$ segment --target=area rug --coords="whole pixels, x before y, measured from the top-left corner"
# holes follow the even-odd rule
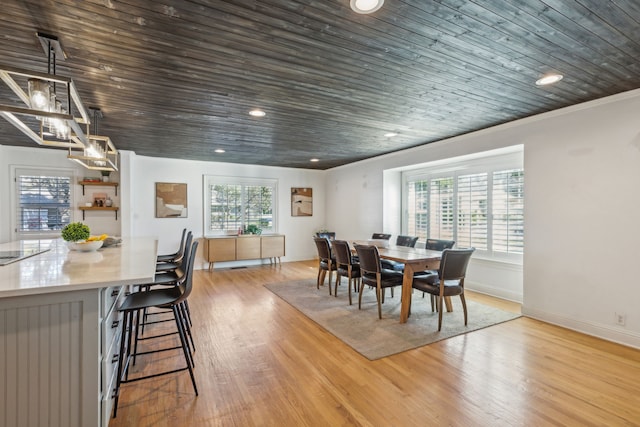
[[[418,347],[518,318],[521,314],[511,313],[472,301],[467,298],[468,323],[465,327],[462,308],[459,297],[452,297],[453,312],[444,312],[442,331],[437,332],[438,318],[437,312],[432,312],[428,294],[423,299],[421,292],[414,291],[411,316],[406,324],[399,324],[400,308],[400,289],[396,288],[394,298],[391,298],[389,289],[382,310],[382,320],[378,319],[376,302],[374,289],[366,287],[363,295],[362,310],[358,310],[356,293],[353,297],[353,305],[349,306],[346,279],[338,289],[338,297],[330,296],[326,284],[317,290],[315,279],[265,284],[265,287],[337,337],[369,360],[375,360]]]

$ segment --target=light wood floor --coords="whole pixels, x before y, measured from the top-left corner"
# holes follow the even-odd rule
[[[124,385],[117,418],[112,420],[110,426],[419,426],[607,426],[640,425],[640,351],[607,342],[527,318],[522,318],[375,361],[366,359],[263,287],[264,283],[316,277],[315,262],[295,262],[280,265],[196,272],[194,292],[189,300],[195,325],[196,353],[196,375],[200,396],[195,398],[187,372]],[[519,305],[468,293],[468,297],[509,310],[519,311]],[[173,363],[181,360],[170,353],[160,357],[155,364],[139,362],[136,368],[149,371],[160,363]]]

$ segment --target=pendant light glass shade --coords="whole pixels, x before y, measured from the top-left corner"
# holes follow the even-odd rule
[[[31,108],[42,111],[49,111],[50,107],[50,87],[49,83],[40,79],[32,78],[28,80],[28,89],[30,104]]]

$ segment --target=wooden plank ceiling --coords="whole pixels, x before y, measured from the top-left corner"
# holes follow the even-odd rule
[[[474,131],[479,129],[640,87],[640,3],[636,0],[389,0],[373,15],[359,15],[351,11],[348,0],[166,0],[158,1],[126,0],[3,0],[0,10],[0,64],[46,73],[48,62],[35,32],[42,31],[57,36],[69,58],[57,62],[57,74],[73,78],[85,105],[103,110],[98,134],[108,135],[119,149],[135,151],[139,155],[317,169],[328,168]],[[7,122],[0,119],[0,144],[30,146],[35,144]],[[558,71],[565,76],[558,84],[539,88],[533,83],[544,74]],[[268,114],[261,119],[247,115],[252,108],[261,108]],[[7,88],[0,89],[0,103],[12,104]]]

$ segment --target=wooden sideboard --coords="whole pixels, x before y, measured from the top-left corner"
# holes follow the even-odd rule
[[[213,269],[213,263],[218,262],[258,259],[264,259],[268,258],[271,263],[276,262],[281,262],[280,257],[285,256],[285,235],[250,235],[213,237],[205,238],[204,253],[205,258],[209,263],[209,270]]]

